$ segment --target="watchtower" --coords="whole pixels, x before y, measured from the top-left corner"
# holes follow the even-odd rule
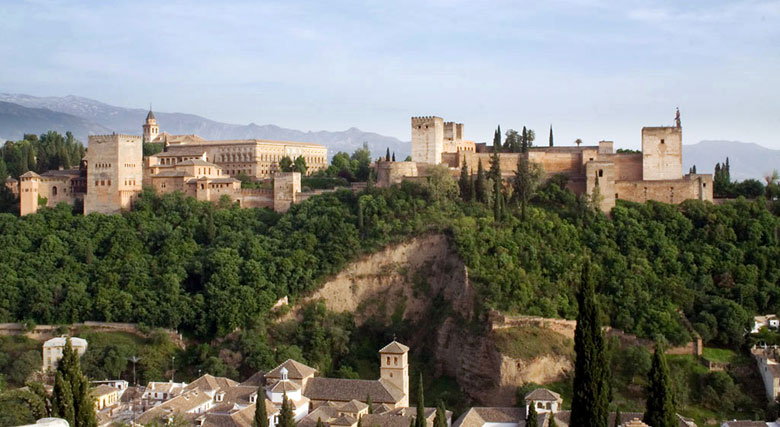
[[[649,181],[654,180],[677,180],[682,179],[682,131],[681,127],[672,126],[668,127],[643,127],[642,129],[643,180]]]
[[[39,206],[39,189],[40,175],[32,171],[28,171],[20,176],[19,181],[20,215],[22,216],[38,212],[37,211]]]
[[[444,123],[442,118],[434,116],[427,116],[423,117],[411,117],[412,135],[412,159],[414,162],[425,163],[435,165],[441,163],[441,155],[444,149]]]
[[[409,348],[403,344],[393,341],[379,351],[380,355],[380,378],[396,387],[403,392],[404,396],[398,403],[398,407],[409,407],[409,373],[408,356]]]

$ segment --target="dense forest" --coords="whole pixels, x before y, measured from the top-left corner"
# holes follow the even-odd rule
[[[218,207],[176,194],[161,196],[146,191],[131,212],[114,216],[74,214],[66,204],[21,218],[7,214],[0,215],[0,241],[5,255],[0,261],[0,321],[28,320],[39,323],[68,323],[83,320],[132,321],[147,325],[182,329],[202,338],[221,336],[264,317],[277,299],[286,295],[294,298],[313,289],[325,277],[336,272],[356,256],[409,236],[435,229],[450,233],[487,305],[513,312],[572,318],[577,314],[571,287],[585,253],[594,259],[602,303],[612,325],[648,338],[660,333],[675,344],[689,339],[692,328],[707,341],[739,345],[751,314],[776,311],[780,297],[780,250],[777,233],[778,221],[761,198],[755,201],[740,200],[722,205],[691,201],[675,206],[652,202],[641,204],[621,202],[608,218],[563,188],[563,178],[551,180],[536,192],[525,221],[511,202],[498,223],[486,203],[460,201],[455,183],[441,173],[424,186],[410,183],[390,189],[371,188],[357,195],[344,189],[298,204],[283,216],[263,209],[241,209],[226,203]]]

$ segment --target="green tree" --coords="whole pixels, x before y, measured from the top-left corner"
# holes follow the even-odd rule
[[[392,159],[391,158],[389,147],[387,147],[385,159],[385,161],[389,161],[388,162]]]
[[[496,131],[494,132],[493,147],[493,152],[496,153],[500,151],[501,145],[501,134],[500,125],[498,125]]]
[[[576,355],[571,418],[571,425],[598,427],[606,427],[608,421],[609,389],[605,340],[601,327],[599,311],[596,300],[595,287],[590,270],[590,260],[586,258],[582,271],[582,276],[577,297],[578,305],[577,325],[575,331],[575,351]]]
[[[437,404],[436,412],[433,424],[433,427],[447,427],[448,425],[447,421],[446,412],[443,401],[440,400],[438,406]]]
[[[506,152],[520,152],[522,144],[522,138],[518,132],[513,129],[509,129],[505,135],[505,140],[503,148]]]
[[[538,427],[538,416],[535,405],[532,401],[528,406],[528,414],[527,412],[525,427]]]
[[[293,162],[289,156],[284,156],[279,162],[279,167],[281,172],[292,172],[293,170]]]
[[[307,167],[306,162],[303,156],[298,156],[295,160],[293,165],[292,167],[292,171],[301,173],[301,175],[305,176],[307,171]]]
[[[0,158],[0,185],[4,186],[5,185],[5,181],[8,176],[8,170],[5,162],[3,158],[1,156]]]
[[[264,389],[262,385],[260,385],[257,390],[256,404],[253,423],[253,427],[269,427],[268,415],[265,404],[265,393]]]
[[[503,216],[503,182],[500,164],[500,159],[498,153],[494,152],[491,158],[490,172],[490,176],[493,180],[494,184],[493,193],[493,204],[494,220],[497,222],[501,220]]]
[[[553,129],[551,124],[550,128],[549,137],[549,147],[553,147],[554,146],[553,137]]]
[[[392,162],[396,162],[396,159],[394,151],[392,154],[392,158],[391,160]]]
[[[366,141],[361,148],[355,150],[351,157],[355,178],[359,181],[368,181],[370,176],[371,168],[371,154]]]
[[[519,155],[518,160],[517,169],[515,173],[513,197],[520,203],[523,221],[526,219],[526,212],[527,204],[533,196],[538,186],[543,173],[541,168],[538,163],[532,162],[527,159],[526,155]]]
[[[557,423],[555,418],[555,414],[554,413],[550,413],[550,417],[549,422],[547,427],[557,427]]]
[[[58,364],[55,379],[52,401],[52,411],[54,415],[63,418],[72,425],[82,427],[97,427],[97,420],[94,405],[94,400],[91,394],[90,383],[81,371],[79,363],[79,356],[72,348],[69,337],[67,338],[65,347],[63,349],[62,357]]]
[[[465,162],[461,170],[459,181],[458,183],[459,185],[460,196],[462,200],[466,201],[470,201],[472,183],[471,185],[471,178],[468,172],[468,168]]]
[[[366,397],[366,401],[365,402],[368,407],[368,414],[373,414],[372,401],[370,394],[369,393]]]
[[[321,418],[318,417],[318,418],[317,422],[316,427],[324,427],[324,423],[322,422]]]
[[[614,424],[613,422],[613,426],[615,427],[620,427],[621,421],[622,416],[619,408],[616,409]]]
[[[487,180],[481,159],[478,162],[478,167],[477,176],[475,184],[475,192],[476,200],[482,203],[487,203]]]
[[[528,134],[527,130],[525,126],[523,126],[521,140],[521,148],[520,152],[525,153],[527,153],[529,147]]]
[[[295,427],[295,423],[293,411],[290,403],[285,393],[283,397],[282,405],[280,413],[278,427]]]
[[[425,406],[424,399],[423,382],[422,373],[420,373],[418,379],[417,395],[416,408],[415,427],[427,427],[427,424],[425,416]]]
[[[670,380],[670,375],[662,344],[656,341],[651,368],[648,377],[648,384],[646,390],[646,409],[643,419],[644,422],[655,427],[671,427],[677,425],[673,386]]]

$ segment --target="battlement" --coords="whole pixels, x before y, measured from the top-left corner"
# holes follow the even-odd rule
[[[92,135],[88,135],[88,143],[93,141],[98,142],[109,141],[118,138],[137,139],[140,143],[142,137],[138,135],[122,134],[112,133],[114,134]]]
[[[412,123],[423,122],[439,119],[437,120],[444,120],[440,117],[436,116],[414,116],[412,118],[411,117]]]

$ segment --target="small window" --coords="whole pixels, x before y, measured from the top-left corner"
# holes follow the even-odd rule
[[[665,144],[665,140],[663,139],[661,139],[660,142],[660,144]]]
[[[618,199],[619,197],[618,193],[615,193],[615,199]]]
[[[603,170],[599,170],[599,174],[598,172],[599,177],[603,177]]]

